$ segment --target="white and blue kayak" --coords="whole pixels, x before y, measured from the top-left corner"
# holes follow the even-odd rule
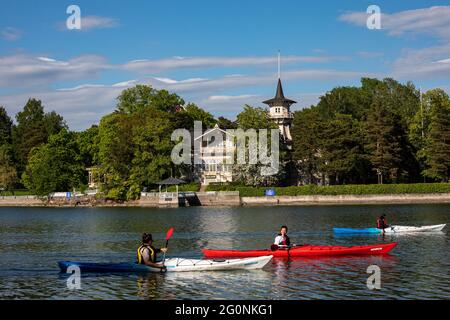
[[[384,229],[384,234],[401,234],[410,233],[433,232],[437,232],[441,231],[447,224],[441,224],[439,225],[435,225],[418,227],[408,226],[391,226]],[[373,228],[356,229],[352,228],[332,228],[335,234],[383,234],[383,229]]]
[[[204,271],[215,271],[238,270],[247,270],[260,269],[270,262],[272,255],[267,256],[257,257],[252,258],[220,260],[216,259],[212,260],[200,259],[171,258],[165,260],[164,264],[167,272],[181,272]],[[140,264],[134,263],[90,263],[66,261],[60,261],[58,264],[62,272],[67,272],[67,269],[71,266],[79,267],[81,272],[110,273],[128,272],[129,273],[156,272],[161,272],[161,268],[154,268]]]

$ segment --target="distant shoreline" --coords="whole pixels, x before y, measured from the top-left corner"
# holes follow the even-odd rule
[[[258,206],[290,206],[333,205],[366,205],[389,204],[450,204],[450,193],[404,194],[337,195],[320,195],[298,196],[278,196],[244,197],[225,195],[219,193],[199,194],[195,197],[198,202],[194,205],[189,205],[188,201],[179,201],[180,207],[194,206],[217,207]],[[0,197],[0,207],[105,207],[152,207],[156,208],[173,207],[179,207],[171,202],[171,205],[145,198],[138,200],[125,202],[103,201],[98,201],[84,202],[73,200],[62,200],[46,202],[34,197],[25,197]]]

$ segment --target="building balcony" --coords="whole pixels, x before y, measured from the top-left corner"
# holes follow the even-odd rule
[[[293,113],[291,112],[285,112],[283,113],[271,113],[269,114],[269,118],[274,119],[293,119],[294,117]]]

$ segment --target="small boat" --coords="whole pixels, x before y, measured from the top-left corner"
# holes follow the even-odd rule
[[[431,232],[437,232],[441,231],[447,224],[441,224],[439,225],[434,225],[418,227],[408,226],[392,226],[385,228],[383,233],[390,234],[408,233]],[[358,229],[348,228],[333,228],[334,233],[339,234],[382,234],[384,229],[373,228]]]
[[[208,258],[254,257],[267,255],[269,254],[275,257],[305,257],[328,256],[359,255],[378,255],[385,254],[392,250],[397,245],[396,241],[395,243],[355,246],[323,246],[307,245],[295,246],[288,248],[280,248],[274,251],[270,249],[252,250],[218,250],[206,249],[202,250],[205,257]]]
[[[210,271],[241,270],[247,270],[260,269],[270,262],[272,255],[261,256],[261,257],[242,259],[218,260],[189,259],[181,258],[174,258],[166,259],[164,263],[167,272]],[[57,263],[62,272],[67,272],[67,269],[71,266],[75,266],[79,267],[81,272],[113,273],[126,272],[130,273],[153,272],[161,272],[161,268],[154,268],[140,264],[134,263],[92,263],[65,261],[61,261]]]

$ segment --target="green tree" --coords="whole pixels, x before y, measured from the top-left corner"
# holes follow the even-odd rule
[[[217,123],[212,114],[202,109],[196,105],[192,103],[189,103],[185,108],[185,112],[189,117],[191,121],[192,125],[192,129],[194,121],[201,121],[202,123],[203,129],[210,128],[214,126]]]
[[[366,116],[369,106],[363,95],[361,93],[361,88],[351,87],[339,87],[331,90],[331,91],[320,97],[320,100],[317,106],[318,111],[324,119],[331,119],[339,114],[352,115],[354,119],[361,120]]]
[[[81,132],[76,135],[78,146],[79,144],[81,158],[83,163],[86,167],[90,167],[99,164],[99,129],[97,125],[94,125],[89,128]]]
[[[163,178],[170,176],[174,171],[170,157],[173,145],[171,134],[174,128],[174,113],[170,111],[164,111],[149,104],[137,108],[130,104],[129,109],[133,112],[115,112],[102,118],[98,130],[98,155],[101,172],[106,178],[102,188],[108,198],[119,200],[130,200],[138,198],[142,188],[153,184]],[[152,93],[158,97],[157,92]]]
[[[13,165],[10,157],[10,153],[6,145],[0,145],[0,190],[13,190],[15,185],[18,182],[16,170]]]
[[[323,121],[316,107],[302,110],[294,113],[294,119],[291,131],[293,141],[292,156],[293,161],[296,163],[299,173],[300,183],[315,184],[324,179],[323,178],[321,172],[323,161],[322,155],[323,151],[322,141]]]
[[[366,124],[366,132],[367,138],[366,143],[366,147],[369,152],[369,158],[373,167],[377,174],[378,178],[378,183],[382,184],[385,177],[393,179],[398,178],[399,168],[400,170],[402,148],[401,146],[399,129],[400,125],[397,115],[391,111],[386,104],[383,95],[375,96]]]
[[[323,142],[323,170],[330,179],[330,184],[365,183],[367,178],[366,171],[370,165],[367,161],[363,146],[363,140],[359,122],[350,115],[336,114],[334,119],[326,122],[326,126],[323,132],[324,137]]]
[[[154,89],[150,86],[144,85],[136,85],[136,86],[123,91],[118,98],[117,110],[123,113],[130,114],[151,107],[161,111],[173,112],[175,108],[184,105],[184,100],[175,94],[172,94],[165,90],[159,90]]]
[[[427,93],[427,97],[430,101],[431,107],[431,116],[424,154],[425,155],[427,168],[422,172],[425,176],[448,183],[450,175],[450,103],[449,96],[442,90],[436,89]]]
[[[171,124],[165,113],[157,110],[150,110],[134,115],[133,124],[132,140],[133,146],[133,156],[129,178],[129,189],[126,196],[127,200],[139,198],[140,191],[145,186],[152,185],[163,178],[173,174],[173,168],[171,158],[171,152],[174,145],[171,140]]]
[[[17,126],[13,129],[13,140],[17,163],[19,173],[23,171],[27,163],[29,153],[34,148],[46,143],[50,135],[58,133],[61,129],[68,129],[62,117],[53,112],[46,114],[44,113],[44,109],[40,100],[33,99],[29,99],[22,111],[16,115]]]
[[[27,188],[37,195],[43,197],[57,191],[69,191],[86,183],[86,175],[82,163],[78,146],[75,138],[75,134],[63,129],[57,134],[51,136],[48,143],[32,149],[27,167],[22,176],[22,180],[26,188]]]
[[[234,122],[224,117],[220,116],[217,120],[217,123],[220,128],[225,130],[228,129],[235,129],[237,128],[237,124]]]
[[[279,149],[279,168],[278,173],[269,176],[261,174],[261,168],[266,165],[259,162],[256,164],[249,164],[249,155],[248,152],[246,156],[247,164],[237,164],[233,165],[233,170],[234,180],[244,184],[256,186],[268,186],[278,184],[284,178],[285,172],[284,168],[286,163],[283,161],[285,154]],[[275,129],[278,130],[278,126],[272,121],[268,119],[268,114],[265,108],[253,107],[249,105],[245,105],[243,111],[238,114],[236,122],[237,129],[247,130],[254,129],[258,135],[258,140],[260,136],[259,130],[263,129],[267,130],[267,136],[268,150],[271,150],[271,129]],[[245,145],[247,150],[249,150],[250,141],[246,138]],[[281,147],[281,135],[279,143]]]
[[[11,119],[8,115],[7,112],[4,107],[0,106],[0,146],[8,144],[8,145],[12,143],[12,133],[13,123]]]
[[[237,115],[237,119],[236,121],[238,128],[245,130],[252,129],[258,130],[259,129],[274,129],[278,128],[276,124],[268,119],[268,115],[266,109],[258,107],[253,107],[245,104],[243,111]]]
[[[125,185],[129,175],[131,163],[133,158],[132,133],[132,124],[129,120],[130,116],[122,113],[116,112],[105,116],[101,119],[99,127],[99,160],[102,167],[101,174],[105,176],[105,184],[100,187],[106,192],[107,197],[114,199],[126,199],[127,186]]]

